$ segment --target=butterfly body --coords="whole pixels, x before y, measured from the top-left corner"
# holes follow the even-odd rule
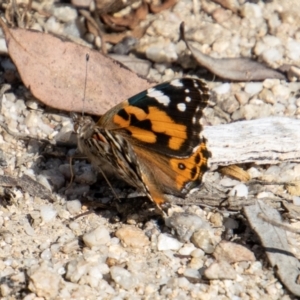
[[[142,92],[115,106],[102,116],[96,124],[88,117],[75,119],[75,129],[78,134],[78,144],[79,150],[87,155],[93,163],[99,167],[105,162],[125,180],[130,184],[145,192],[148,197],[158,205],[162,204],[166,201],[164,194],[171,194],[183,197],[193,188],[200,184],[204,173],[208,167],[208,159],[210,155],[206,147],[205,139],[201,136],[202,128],[200,120],[209,98],[208,90],[204,82],[195,79],[185,78],[161,84]]]

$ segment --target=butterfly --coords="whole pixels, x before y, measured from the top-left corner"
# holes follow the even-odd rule
[[[210,153],[207,149],[205,139],[202,135],[201,117],[209,99],[209,92],[205,83],[200,80],[189,78],[183,78],[164,83],[148,89],[120,103],[108,111],[95,123],[90,117],[73,115],[74,129],[77,134],[79,150],[87,156],[96,167],[100,168],[104,163],[108,163],[111,169],[118,173],[126,182],[142,191],[159,207],[167,201],[165,194],[171,194],[176,196],[183,197],[192,189],[200,185],[204,174],[207,170]]]

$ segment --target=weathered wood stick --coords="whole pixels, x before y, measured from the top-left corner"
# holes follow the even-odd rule
[[[287,161],[300,162],[300,120],[283,117],[271,117],[267,118],[247,121],[242,121],[229,124],[213,126],[205,126],[203,134],[207,141],[207,146],[212,155],[210,162],[212,170],[218,166],[222,166],[234,164],[239,164],[253,162],[257,164],[276,164]]]

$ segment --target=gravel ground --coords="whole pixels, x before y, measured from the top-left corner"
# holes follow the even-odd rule
[[[0,132],[1,164],[0,174],[17,178],[17,184],[7,184],[13,188],[1,189],[0,226],[0,292],[3,299],[208,299],[294,299],[276,277],[275,272],[268,264],[262,248],[239,212],[233,213],[195,206],[172,206],[165,221],[152,210],[153,206],[142,199],[128,200],[114,206],[110,204],[113,196],[107,186],[84,159],[72,160],[75,176],[72,185],[69,157],[75,153],[74,141],[66,145],[56,145],[32,139],[15,138],[17,134],[29,137],[36,137],[54,142],[72,131],[72,123],[67,113],[59,112],[45,107],[33,98],[25,88],[4,83],[4,76],[0,75],[2,95],[0,122],[12,130],[14,136],[2,128]],[[213,125],[245,119],[249,120],[270,116],[286,116],[300,118],[300,85],[297,81],[299,69],[295,68],[294,78],[292,82],[269,79],[260,82],[234,83],[217,80],[200,68],[186,72],[187,67],[196,67],[182,41],[178,43],[178,26],[184,20],[187,31],[187,36],[197,48],[214,57],[255,57],[271,66],[276,68],[284,64],[300,65],[300,17],[296,10],[300,7],[298,0],[284,1],[222,1],[230,4],[230,9],[225,9],[211,1],[187,1],[179,1],[173,8],[154,15],[149,15],[144,22],[149,24],[146,34],[140,40],[136,50],[152,62],[148,78],[161,82],[186,75],[212,78],[208,83],[217,107],[207,109],[207,124]],[[289,182],[300,179],[300,165],[295,163],[284,163],[272,166],[250,166],[246,169],[251,178],[261,179],[271,182]],[[59,22],[56,17],[48,18],[44,25],[50,30],[78,36],[76,11],[61,4],[60,13],[75,16],[67,23]],[[237,189],[247,194],[247,185],[223,176],[216,172],[208,172],[207,179],[210,183],[229,189]],[[122,198],[137,196],[134,190],[119,182],[112,180],[115,192]],[[291,249],[299,259],[300,241],[296,234],[289,234]],[[7,56],[0,56],[2,74],[15,68]],[[266,187],[263,192],[272,195],[286,192],[283,185]],[[101,207],[90,214],[78,216],[93,208],[95,203]],[[293,196],[293,204],[300,204],[299,197]],[[299,223],[295,217],[292,225],[299,228]]]

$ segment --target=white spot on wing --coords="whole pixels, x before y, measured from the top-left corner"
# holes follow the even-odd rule
[[[148,88],[147,95],[149,97],[154,98],[160,103],[166,106],[168,106],[170,102],[170,98],[164,94],[160,91],[155,89],[156,88],[150,88],[149,90]]]
[[[186,98],[185,96],[185,101],[188,102],[192,101],[191,100],[191,97],[187,96]]]
[[[170,85],[177,87],[182,87],[183,86],[183,82],[182,84],[181,80],[177,79],[173,80],[170,82]]]
[[[185,89],[185,93],[189,93],[191,91],[189,89]]]
[[[194,116],[192,119],[192,123],[195,124],[196,122],[196,118]]]
[[[178,110],[182,112],[184,112],[186,109],[186,104],[184,103],[178,103],[177,106]]]

